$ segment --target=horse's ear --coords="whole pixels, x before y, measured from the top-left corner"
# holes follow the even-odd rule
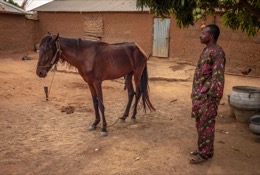
[[[59,37],[59,32],[54,39],[55,42]]]
[[[51,41],[54,42],[57,40],[58,40],[59,36],[59,32],[56,36],[54,34]]]
[[[46,33],[49,35],[51,35],[51,33],[49,32]]]

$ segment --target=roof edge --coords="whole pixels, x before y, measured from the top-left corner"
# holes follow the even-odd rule
[[[1,3],[5,5],[18,11],[18,12],[3,11],[0,12],[6,12],[10,13],[19,14],[19,12],[22,14],[29,14],[27,11],[12,4],[6,2],[2,0],[0,2]]]

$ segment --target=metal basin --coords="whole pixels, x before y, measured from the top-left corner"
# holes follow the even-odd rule
[[[256,115],[250,118],[249,130],[250,129],[253,133],[260,135],[260,115]]]
[[[249,110],[256,110],[256,111],[260,109],[260,88],[256,87],[246,86],[234,86],[230,95],[230,105],[238,109]]]

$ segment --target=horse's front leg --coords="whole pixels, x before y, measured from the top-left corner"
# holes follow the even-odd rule
[[[89,83],[89,87],[91,92],[94,108],[95,114],[95,120],[93,124],[89,127],[89,130],[94,130],[98,127],[97,126],[100,121],[100,116],[98,108],[98,101],[96,92],[94,87],[90,84]]]
[[[103,97],[101,85],[102,82],[100,81],[98,81],[94,83],[94,86],[97,94],[98,102],[99,109],[101,113],[102,119],[102,125],[103,123],[102,129],[101,136],[107,136],[107,123],[105,117],[105,108],[103,102]]]

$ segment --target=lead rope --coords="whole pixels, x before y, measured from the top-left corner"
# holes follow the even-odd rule
[[[53,76],[51,82],[49,89],[48,86],[44,86],[44,89],[46,97],[46,100],[47,102],[51,91],[51,89],[53,82],[56,70],[57,68],[55,63],[54,67],[55,66],[53,70],[54,74],[53,72]]]
[[[57,70],[57,64],[53,65],[55,66],[53,72],[54,72],[53,75],[50,86],[48,93],[49,96],[50,94],[50,93],[53,82],[56,70]]]
[[[112,126],[116,124],[121,117],[118,117],[113,123],[107,126],[107,128]],[[142,115],[137,115],[140,116],[144,116],[148,114],[144,114]],[[98,125],[97,127],[102,129],[102,127]]]
[[[46,101],[48,101],[48,96],[49,98],[50,93],[54,78],[56,70],[57,70],[57,64],[58,63],[54,64],[54,67],[53,72],[54,72],[51,82],[49,89],[48,90],[48,86],[44,86],[44,90],[46,95]],[[52,65],[55,61],[57,53],[59,58],[60,57],[62,52],[60,48],[60,43],[59,45],[58,41],[56,41],[56,46],[57,50],[51,62]]]
[[[112,126],[116,124],[121,117],[118,118],[111,124],[107,126],[107,128]],[[96,127],[103,129],[102,128],[102,127],[98,125]]]

